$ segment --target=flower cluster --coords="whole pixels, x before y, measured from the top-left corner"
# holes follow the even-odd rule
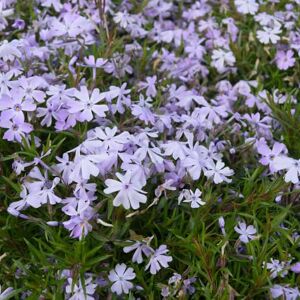
[[[183,267],[190,251],[197,256],[203,256],[202,240],[211,236],[205,232],[200,236],[195,229],[199,224],[210,229],[218,223],[221,230],[222,258],[227,244],[234,248],[239,258],[253,261],[254,245],[259,246],[264,230],[262,224],[244,212],[231,219],[227,214],[244,207],[241,200],[252,206],[255,193],[259,201],[267,198],[279,211],[286,201],[291,205],[298,201],[294,196],[300,185],[300,152],[296,145],[298,139],[291,132],[298,129],[299,108],[297,104],[300,48],[299,1],[259,1],[255,0],[185,1],[152,0],[141,3],[133,1],[87,1],[35,0],[30,5],[31,16],[21,14],[22,1],[6,0],[0,2],[0,126],[1,141],[0,172],[2,176],[2,160],[14,176],[5,176],[5,182],[15,191],[7,206],[8,213],[27,222],[42,222],[44,226],[59,228],[80,243],[101,233],[101,239],[109,254],[103,265],[105,284],[101,284],[97,274],[84,271],[79,278],[75,271],[61,270],[66,299],[95,299],[99,289],[121,295],[145,290],[145,281],[141,279],[141,272],[147,277],[166,273],[169,280],[160,285],[160,296],[165,298],[205,293],[203,282],[195,272]],[[290,257],[287,248],[285,256],[277,253],[261,266],[275,285],[265,284],[273,298],[297,299],[300,295],[294,279],[291,286],[284,279],[299,273],[299,257]],[[268,240],[288,233],[296,234],[294,228],[280,219],[281,231],[273,230],[275,224],[267,214]],[[174,240],[180,236],[176,230],[185,226],[190,232],[187,236],[190,245],[177,246]],[[256,190],[252,182],[269,181],[275,192]],[[206,273],[213,272],[209,262],[202,261]],[[218,216],[214,222],[201,221],[211,214]],[[234,298],[235,292],[224,276],[222,283],[229,286]],[[132,259],[125,264],[123,258],[133,251]],[[177,273],[170,277],[170,265]],[[299,239],[295,238],[292,243],[299,246]],[[191,224],[180,225],[192,218]],[[151,230],[147,229],[148,222],[152,222]],[[122,254],[122,264],[116,259]],[[137,233],[129,232],[131,225]],[[220,236],[219,229],[212,236]],[[221,285],[216,293],[223,293]],[[295,121],[289,125],[288,117]],[[176,255],[182,250],[186,255]],[[132,284],[132,279],[142,286]]]

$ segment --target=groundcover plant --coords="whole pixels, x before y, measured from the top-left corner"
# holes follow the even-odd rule
[[[0,0],[0,9],[0,299],[60,300],[133,299],[300,299],[300,94],[300,0],[294,0],[133,0]]]

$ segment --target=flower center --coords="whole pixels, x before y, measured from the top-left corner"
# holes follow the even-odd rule
[[[17,104],[14,106],[14,110],[17,111],[17,112],[21,110],[21,105],[19,104]]]
[[[12,127],[13,132],[14,131],[17,131],[19,129],[18,125],[14,124]]]
[[[46,189],[50,189],[52,186],[52,182],[50,180],[46,180],[44,186]]]
[[[31,94],[32,93],[32,89],[31,88],[27,88],[26,91],[27,94]]]

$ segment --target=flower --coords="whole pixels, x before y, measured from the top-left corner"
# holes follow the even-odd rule
[[[104,182],[107,186],[103,193],[110,194],[118,191],[118,195],[114,198],[113,203],[114,206],[118,206],[123,205],[125,209],[129,209],[131,206],[133,209],[137,209],[140,207],[140,203],[146,203],[147,197],[144,195],[147,193],[141,190],[142,187],[139,181],[132,181],[132,172],[128,171],[123,175],[119,173],[115,173],[119,181],[111,179],[108,179]]]
[[[8,61],[14,61],[15,58],[20,58],[22,55],[18,48],[17,49],[18,43],[17,39],[10,42],[9,42],[6,40],[4,40],[0,46],[0,58],[2,58],[5,62]]]
[[[44,204],[48,203],[53,205],[57,203],[61,202],[61,198],[55,195],[54,190],[60,180],[57,176],[52,181],[48,179],[48,173],[46,170],[44,176],[41,172],[38,167],[34,167],[32,171],[28,175],[33,179],[38,180],[27,184],[29,190],[29,194],[27,196],[27,203],[33,207],[37,208]]]
[[[154,275],[161,269],[161,267],[167,268],[169,266],[169,262],[170,262],[173,260],[171,256],[165,255],[169,250],[168,250],[166,245],[162,245],[157,249],[155,251],[150,258],[149,263],[146,265],[145,270],[149,269],[150,267],[150,272],[153,276]]]
[[[226,165],[221,161],[217,161],[216,163],[212,161],[209,161],[207,164],[207,169],[208,170],[204,171],[204,175],[209,178],[213,178],[214,183],[217,184],[221,183],[224,181],[228,183],[230,183],[232,180],[226,177],[231,176],[234,174],[234,171],[232,170],[228,167],[223,167]]]
[[[185,279],[183,282],[183,290],[185,294],[189,294],[190,295],[194,294],[196,289],[195,288],[192,284],[196,281],[196,278],[194,277],[190,277],[192,278]]]
[[[274,284],[270,289],[271,294],[274,299],[278,298],[279,297],[284,296],[284,299],[289,300],[294,300],[298,299],[299,296],[300,298],[300,293],[298,288],[292,288],[287,285],[283,286],[284,285]]]
[[[24,78],[26,77],[21,77],[18,81],[18,87],[24,94],[25,100],[35,101],[39,103],[41,103],[45,101],[45,99],[46,93],[39,89],[44,83],[44,81],[41,77],[35,76],[34,77]]]
[[[161,292],[161,296],[163,296],[165,298],[169,296],[170,294],[169,287],[167,286],[163,287],[162,286]]]
[[[255,15],[255,14],[258,10],[259,9],[259,5],[257,4],[255,0],[235,0],[234,2],[238,12],[242,14],[248,14]]]
[[[271,262],[267,263],[266,266],[267,269],[270,270],[271,274],[270,277],[273,279],[277,277],[279,275],[280,277],[284,277],[286,276],[288,272],[287,267],[287,263],[283,262],[280,262],[279,260],[271,258]]]
[[[247,243],[255,238],[256,230],[253,225],[251,225],[247,226],[246,223],[242,222],[240,222],[237,224],[239,225],[234,227],[235,231],[240,234],[240,236],[239,238],[242,242]]]
[[[274,168],[278,171],[286,169],[287,171],[284,177],[284,178],[286,182],[291,182],[296,185],[299,181],[300,171],[300,160],[298,160],[288,157],[284,156],[280,156],[275,158],[274,163]]]
[[[147,89],[146,90],[146,96],[149,97],[155,97],[157,93],[157,91],[155,85],[157,78],[157,76],[152,76],[154,77],[146,77],[146,82],[140,82],[139,85],[139,90]]]
[[[21,143],[23,137],[24,137],[33,130],[33,126],[31,124],[17,120],[8,120],[0,119],[0,127],[9,129],[4,133],[3,138],[9,141],[16,141],[20,143]]]
[[[0,300],[4,300],[9,298],[9,296],[13,293],[14,289],[11,287],[8,288],[2,291],[2,287],[0,285]]]
[[[54,6],[52,7],[56,10],[55,11],[59,12],[62,8],[62,3],[61,5],[60,0],[43,0],[42,2],[42,6],[47,7],[49,7]]]
[[[130,246],[124,247],[123,250],[126,253],[130,252],[134,250],[136,250],[135,251],[132,258],[132,262],[136,262],[139,264],[143,262],[143,259],[142,254],[143,254],[147,257],[149,257],[154,251],[152,248],[145,243],[137,241],[137,242],[133,244]]]
[[[271,42],[272,44],[276,44],[280,39],[280,36],[277,35],[282,32],[280,28],[281,27],[275,27],[273,28],[265,26],[264,25],[263,30],[258,30],[257,33],[257,37],[260,42],[264,44],[268,44]]]
[[[269,165],[270,170],[272,173],[276,171],[275,163],[275,159],[281,155],[286,149],[285,145],[281,143],[275,142],[273,146],[272,150],[268,147],[265,141],[266,140],[260,140],[257,144],[257,149],[258,153],[262,155],[262,158],[258,161],[263,165]]]
[[[19,90],[15,89],[11,92],[11,96],[5,95],[3,95],[0,99],[0,111],[2,111],[1,116],[4,120],[9,120],[13,119],[20,122],[24,122],[25,118],[23,110],[24,111],[33,111],[36,109],[36,105],[30,100],[27,100],[23,101],[23,93]]]
[[[68,283],[65,289],[66,293],[68,294],[72,294],[72,296],[67,299],[72,300],[94,300],[93,294],[95,293],[97,285],[92,283],[92,277],[90,277],[84,281],[84,286],[83,288],[81,279],[79,279],[77,284],[73,283],[73,279],[72,278],[68,278]]]
[[[205,204],[205,203],[200,197],[202,193],[198,188],[194,192],[190,190],[189,193],[188,197],[182,202],[185,202],[190,203],[192,208],[199,208],[200,206]]]
[[[113,18],[114,22],[118,24],[123,28],[127,28],[132,22],[133,24],[134,18],[126,11],[122,12],[120,11],[115,14]]]
[[[212,66],[216,68],[219,73],[224,73],[227,69],[228,66],[233,66],[236,61],[236,60],[232,52],[232,51],[220,49],[214,49],[212,55]]]
[[[296,262],[298,263],[293,264],[290,269],[291,271],[298,274],[299,272],[300,274],[300,262]]]
[[[292,50],[287,50],[289,51],[277,51],[275,59],[278,69],[282,70],[286,70],[289,68],[294,66],[295,62],[294,53]]]
[[[68,103],[69,107],[68,111],[71,113],[78,113],[78,120],[82,122],[85,121],[91,121],[93,118],[93,113],[100,117],[105,117],[105,112],[108,111],[108,106],[104,104],[96,104],[104,99],[104,93],[100,94],[99,89],[94,89],[89,97],[88,90],[86,86],[82,86],[80,91],[75,91],[74,95],[79,101],[70,100]]]
[[[70,231],[72,231],[71,232],[70,236],[74,238],[79,238],[80,241],[84,236],[85,236],[89,233],[88,232],[92,231],[92,225],[90,224],[90,220],[94,217],[95,213],[93,209],[89,207],[79,214],[80,215],[71,216],[70,220],[63,222],[64,227]]]
[[[207,149],[204,147],[197,144],[188,152],[188,153],[186,157],[183,160],[183,166],[188,169],[187,170],[191,176],[193,180],[198,180],[200,177],[201,173],[204,169],[207,162],[211,160],[207,156]]]
[[[123,263],[121,264],[117,264],[114,270],[111,270],[108,277],[111,282],[113,283],[111,287],[112,292],[117,293],[115,294],[120,295],[123,293],[128,294],[131,289],[133,288],[133,284],[130,281],[134,279],[137,276],[134,272],[133,268],[127,268],[127,266]]]

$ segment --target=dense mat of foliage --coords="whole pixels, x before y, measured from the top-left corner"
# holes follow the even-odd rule
[[[300,58],[300,0],[214,0],[184,1],[152,0],[146,1],[78,0],[0,0],[0,234],[0,299],[153,299],[300,299],[300,204],[299,200],[300,174],[300,107],[299,102]]]

